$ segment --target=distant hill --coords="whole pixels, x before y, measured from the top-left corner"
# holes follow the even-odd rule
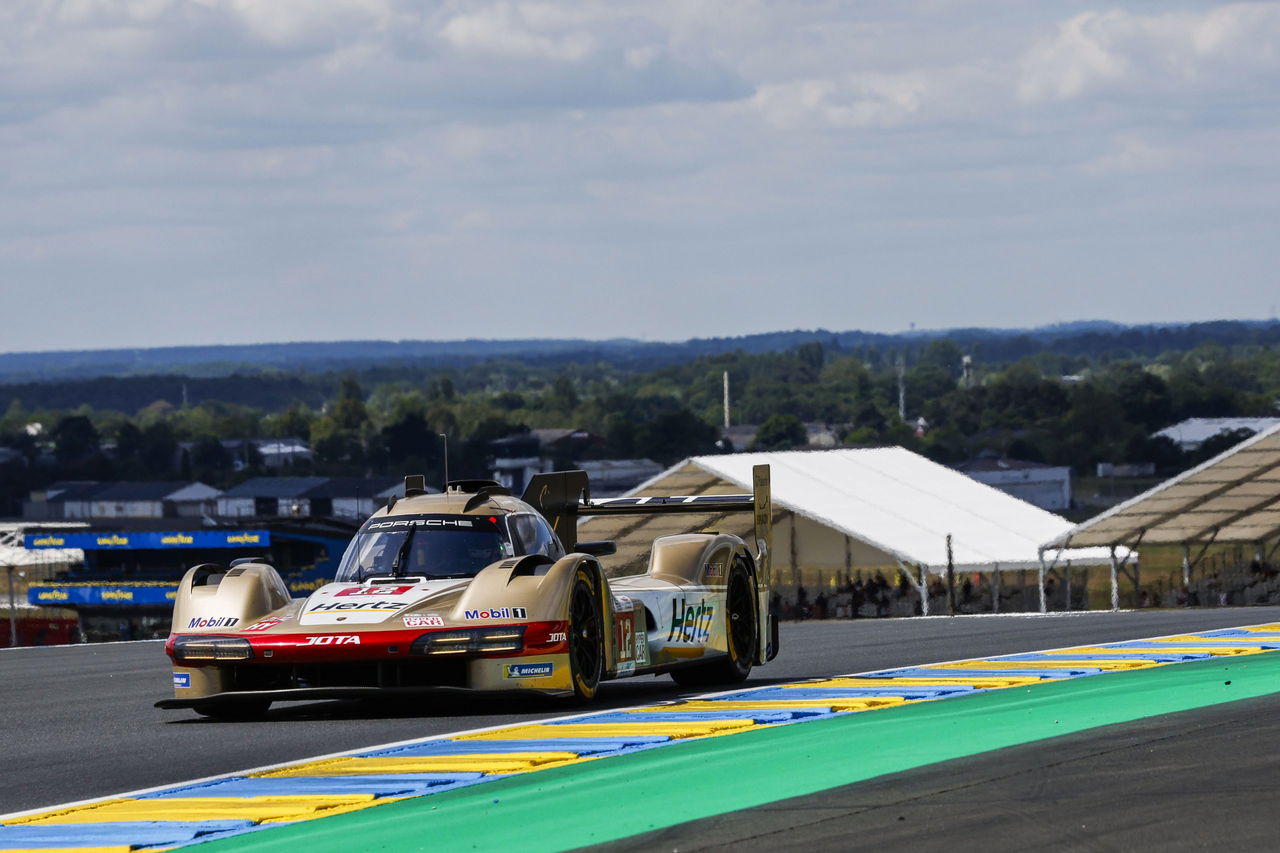
[[[0,383],[11,386],[113,377],[186,377],[206,379],[252,375],[315,374],[372,368],[458,366],[496,359],[514,359],[538,365],[606,362],[627,370],[650,370],[704,356],[739,351],[754,353],[780,352],[814,341],[835,350],[871,349],[915,351],[938,339],[951,340],[986,363],[1011,361],[1048,350],[1064,355],[1128,354],[1148,357],[1170,350],[1186,350],[1207,342],[1226,346],[1280,344],[1280,321],[1265,321],[1216,321],[1192,324],[1123,325],[1106,321],[1081,321],[1028,329],[967,328],[884,334],[859,331],[796,330],[732,337],[694,339],[683,342],[650,342],[621,338],[604,340],[558,339],[432,341],[345,341],[16,353],[0,353]],[[20,396],[14,387],[7,396]]]

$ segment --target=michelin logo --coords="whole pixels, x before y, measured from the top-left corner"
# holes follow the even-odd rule
[[[504,665],[504,677],[509,678],[522,678],[545,677],[553,674],[554,664],[549,663],[515,664]]]

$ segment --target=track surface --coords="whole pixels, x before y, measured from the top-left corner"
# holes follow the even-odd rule
[[[0,775],[0,813],[85,799],[410,738],[561,715],[568,710],[564,704],[532,700],[520,702],[448,698],[426,700],[414,708],[389,708],[342,702],[298,704],[274,709],[265,721],[253,723],[212,723],[189,713],[154,710],[152,702],[171,694],[169,670],[161,643],[139,643],[0,651],[0,723],[4,732],[0,750],[7,772]],[[1280,607],[1225,610],[1074,614],[1048,617],[971,617],[784,624],[781,657],[748,681],[748,686],[955,659],[1260,623],[1280,620]],[[663,677],[606,684],[597,708],[618,707],[677,698],[690,693]]]
[[[797,851],[863,849],[949,853],[956,851],[1164,851],[1203,850],[1271,851],[1280,846],[1280,826],[1269,803],[1280,777],[1273,748],[1280,739],[1280,697],[1269,696],[1118,725],[940,764],[684,824],[589,849],[601,851]]]

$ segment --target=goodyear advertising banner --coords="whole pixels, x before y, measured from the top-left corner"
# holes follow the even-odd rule
[[[88,550],[110,550],[115,549],[142,550],[186,548],[256,548],[270,545],[270,532],[265,530],[203,530],[190,532],[169,531],[147,532],[77,532],[59,533],[43,532],[24,535],[24,546],[29,549],[54,548],[66,548]]]
[[[28,600],[30,604],[42,606],[125,606],[172,605],[178,588],[177,584],[120,585],[108,584],[72,584],[32,584],[28,590]]]

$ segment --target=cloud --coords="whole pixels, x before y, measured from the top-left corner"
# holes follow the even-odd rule
[[[1060,23],[1052,36],[1037,41],[1024,55],[1017,94],[1025,101],[1071,100],[1095,93],[1115,93],[1141,97],[1155,92],[1180,94],[1229,89],[1258,77],[1274,78],[1280,69],[1280,6],[1272,2],[1223,6],[1199,12],[1177,12],[1151,16],[1119,10],[1082,13]]]
[[[6,328],[8,347],[290,337],[523,335],[555,327],[557,315],[541,305],[581,297],[590,333],[677,337],[801,325],[900,328],[910,319],[925,325],[999,321],[1069,297],[1083,305],[1151,305],[1157,283],[1160,303],[1203,314],[1201,277],[1216,264],[1238,271],[1222,292],[1243,306],[1280,260],[1270,236],[1280,219],[1278,4],[1135,3],[1070,0],[906,0],[898,4],[852,4],[813,0],[330,0],[6,0],[0,4],[0,278],[12,311],[38,319],[55,299],[57,321]],[[498,310],[479,317],[467,304],[363,318],[345,309],[371,281],[390,304],[479,289]],[[263,305],[282,325],[220,323],[228,303]],[[101,309],[127,303],[131,311],[107,325],[74,310],[84,299]],[[175,313],[209,319],[196,330],[171,319]]]

